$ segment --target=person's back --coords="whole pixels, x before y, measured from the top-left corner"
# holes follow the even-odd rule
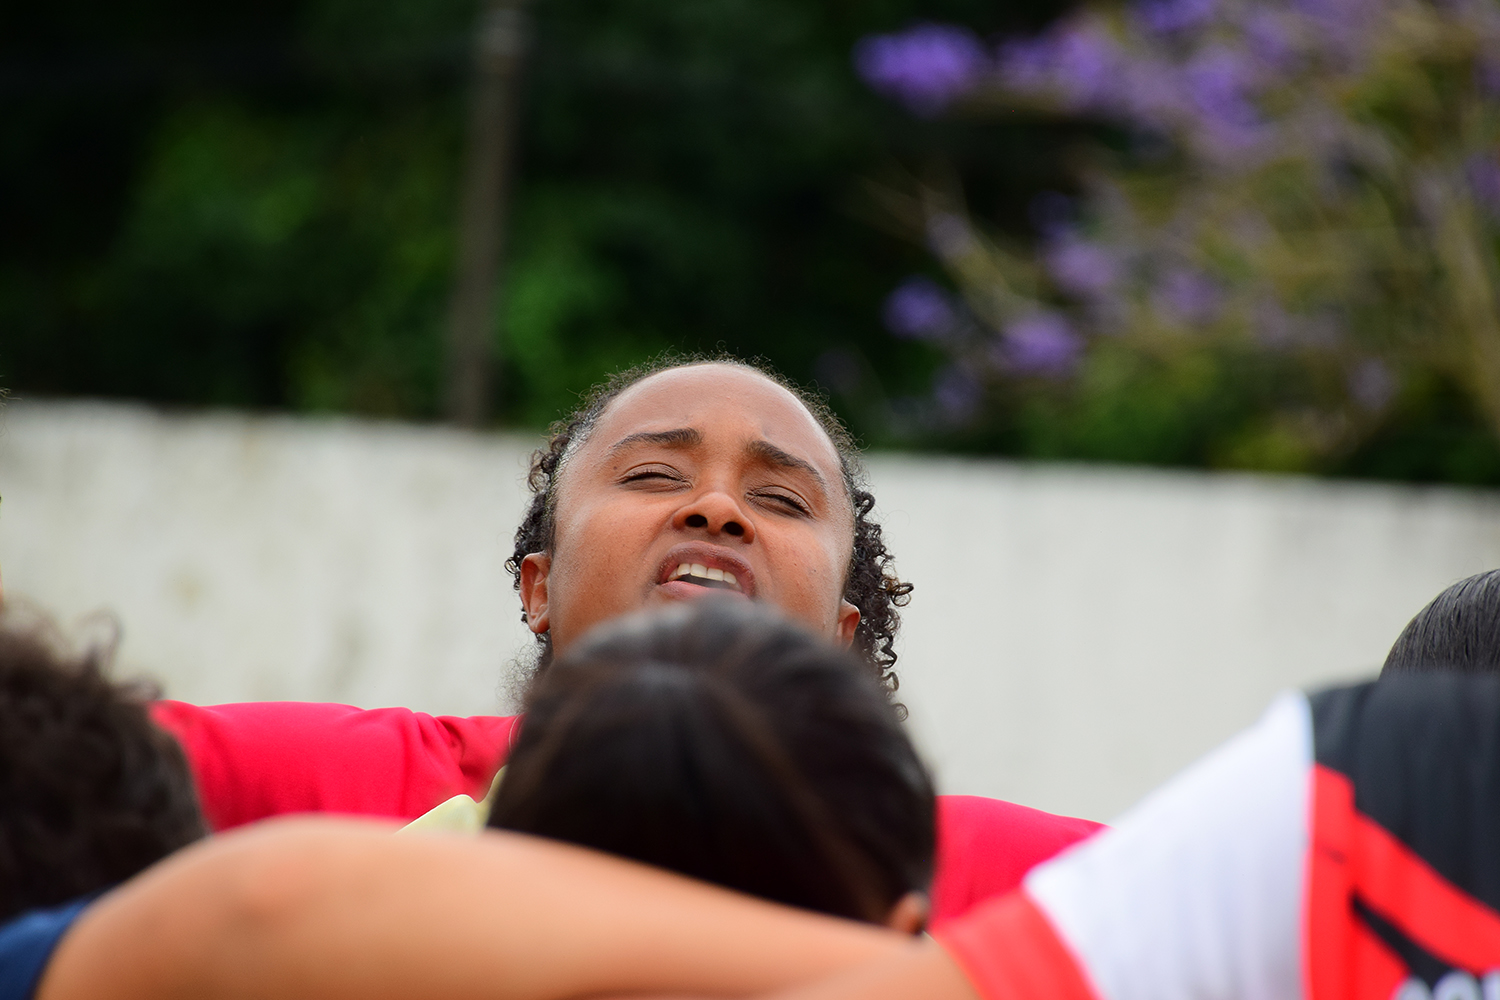
[[[854,654],[741,599],[703,602],[604,626],[544,670],[528,699],[526,718],[494,802],[488,825],[570,841],[781,902],[840,916],[915,929],[922,921],[934,850],[934,795],[930,779],[880,686]]]

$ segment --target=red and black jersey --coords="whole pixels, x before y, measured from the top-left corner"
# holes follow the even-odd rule
[[[1311,834],[1307,880],[1307,986],[1310,1000],[1362,997],[1455,1000],[1500,1000],[1500,679],[1447,675],[1392,677],[1382,682],[1326,691],[1310,697],[1314,755],[1311,777]]]
[[[936,934],[985,998],[1096,1000],[1287,1000],[1500,1000],[1500,678],[1436,674],[1404,677],[1278,699],[1259,724],[1192,767],[1122,818],[1116,827],[1031,872],[1019,893],[980,909]]]

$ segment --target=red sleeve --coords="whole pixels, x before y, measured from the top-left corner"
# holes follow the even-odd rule
[[[515,717],[437,717],[398,708],[364,710],[337,704],[286,702],[252,703],[204,707],[164,700],[153,705],[153,719],[177,738],[188,756],[206,818],[213,829],[220,830],[277,814],[304,812],[334,812],[411,819],[457,793],[482,796],[507,753]]]
[[[1034,866],[1053,857],[1063,849],[1103,828],[1100,823],[1056,815],[999,800],[972,796],[947,795],[938,798],[936,868],[931,892],[932,912],[931,922],[935,925],[958,916],[984,900],[1005,894],[1019,887],[1023,876]]]
[[[1018,891],[983,904],[970,914],[932,932],[941,946],[955,960],[983,1000],[1097,1000],[1084,970],[1043,913],[1023,891]]]

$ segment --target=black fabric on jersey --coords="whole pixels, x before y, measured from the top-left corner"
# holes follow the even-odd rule
[[[1447,880],[1493,909],[1500,909],[1500,677],[1445,673],[1391,676],[1379,681],[1311,694],[1315,762],[1349,777],[1354,787],[1355,807],[1405,844]]]

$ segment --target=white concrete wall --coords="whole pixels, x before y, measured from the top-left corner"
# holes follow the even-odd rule
[[[1404,622],[1446,584],[1500,562],[1500,493],[1261,477],[878,456],[870,462],[882,514],[903,574],[919,587],[905,615],[901,696],[945,790],[995,795],[1048,809],[1104,819],[1255,716],[1278,688],[1372,672]],[[180,418],[120,405],[23,402],[0,411],[0,561],[8,593],[25,595],[69,621],[104,607],[124,625],[123,665],[161,678],[169,695],[202,702],[273,698],[324,699],[470,715],[504,707],[508,666],[527,640],[504,563],[523,502],[524,459],[534,441],[393,424],[215,415]]]

